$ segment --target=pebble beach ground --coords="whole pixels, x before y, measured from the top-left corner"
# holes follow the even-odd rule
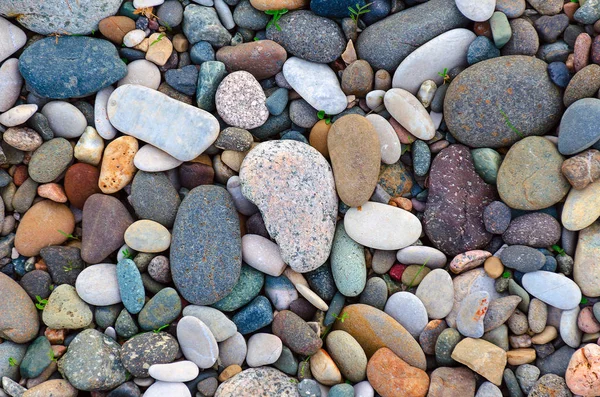
[[[75,0],[0,0],[0,397],[591,397],[600,396],[600,0],[587,0]]]

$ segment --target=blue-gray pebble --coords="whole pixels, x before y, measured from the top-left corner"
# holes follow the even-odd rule
[[[134,262],[130,259],[121,259],[117,265],[117,277],[120,293],[124,306],[130,313],[135,314],[139,313],[143,308],[145,300],[145,291],[140,272]]]

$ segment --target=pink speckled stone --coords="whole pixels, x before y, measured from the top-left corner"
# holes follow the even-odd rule
[[[310,146],[300,142],[290,140],[262,142],[247,154],[243,162],[239,174],[242,186],[242,194],[259,208],[270,236],[274,238],[279,246],[283,261],[291,266],[293,270],[303,273],[313,270],[322,265],[329,256],[334,235],[338,203],[332,171],[330,165],[318,151]]]
[[[472,250],[464,253],[459,254],[452,260],[450,264],[450,268],[453,273],[458,274],[468,270],[473,269],[483,264],[487,258],[488,258],[492,255],[490,252],[482,250]]]
[[[592,39],[589,34],[585,33],[580,33],[577,38],[574,45],[574,63],[575,73],[582,69],[589,64],[590,52],[592,44]]]

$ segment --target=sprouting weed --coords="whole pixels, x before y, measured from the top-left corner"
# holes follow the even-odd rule
[[[580,303],[582,304],[586,304],[588,303],[588,299],[584,297],[582,298]]]
[[[504,271],[502,275],[502,278],[506,278],[507,279],[511,277],[511,272],[509,271]]]
[[[165,36],[165,34],[164,33],[160,33],[159,36],[149,45],[151,46],[161,41]]]
[[[320,110],[319,112],[318,110],[317,116],[319,120],[325,120],[325,121],[327,125],[331,124],[331,116],[326,114],[324,110]]]
[[[519,136],[519,137],[524,138],[524,136],[511,122],[509,118],[505,112],[500,108],[499,109],[500,113],[501,113],[505,120],[505,122],[509,128]]]
[[[261,40],[257,37],[253,37],[255,38],[252,40],[256,41],[260,41]]]
[[[290,382],[295,384],[299,383],[297,379],[293,378],[290,378]]]
[[[133,257],[132,253],[128,250],[130,249],[125,249],[121,251],[125,259],[132,259]]]
[[[13,357],[9,357],[8,362],[9,362],[9,366],[13,367],[18,365],[18,363]]]
[[[56,229],[58,230],[57,231],[68,239],[79,240],[79,238],[71,234],[69,234],[61,230]]]
[[[51,361],[57,361],[57,359],[54,354],[54,352],[51,348],[48,353],[48,357],[49,357]]]
[[[35,303],[36,308],[40,310],[44,310],[46,305],[47,305],[48,301],[47,299],[43,299],[38,295],[36,295],[36,299],[38,303]]]
[[[559,246],[555,244],[551,246],[552,249],[558,253],[558,255],[566,255],[565,251]]]
[[[438,75],[442,77],[443,79],[443,84],[449,83],[450,81],[450,77],[448,74],[448,69],[446,68],[444,68],[442,72],[438,72]]]
[[[166,324],[162,326],[155,330],[153,330],[154,333],[158,333],[170,326],[170,324]]]
[[[349,314],[345,312],[340,316],[338,316],[334,314],[332,314],[332,316],[341,322],[344,323],[345,320],[349,318]]]
[[[67,265],[63,266],[63,270],[66,272],[69,272],[73,270],[73,264],[72,260],[68,260],[67,263]]]
[[[360,16],[367,13],[371,11],[371,10],[367,9],[374,3],[370,3],[363,5],[365,6],[361,6],[357,3],[355,4],[356,8],[356,9],[350,6],[348,8],[350,12],[350,18],[354,21],[357,26]]]
[[[282,16],[288,12],[288,10],[284,8],[285,9],[275,10],[269,10],[265,11],[265,14],[272,16],[272,18],[268,23],[266,27],[267,29],[271,26],[275,26],[276,29],[280,31],[282,30],[280,26],[279,26],[277,22]]]

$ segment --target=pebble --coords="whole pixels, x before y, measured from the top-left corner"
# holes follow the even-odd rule
[[[50,101],[42,108],[41,113],[47,117],[50,126],[55,135],[56,136],[66,138],[76,138],[81,136],[87,126],[87,122],[83,113],[70,103],[62,101]]]
[[[108,143],[104,151],[98,184],[102,192],[108,194],[115,193],[122,189],[132,181],[136,170],[133,163],[133,159],[138,149],[138,142],[134,137],[126,136],[122,136]]]
[[[146,332],[134,336],[125,342],[122,347],[121,354],[121,359],[126,370],[137,378],[142,378],[149,377],[148,369],[153,365],[168,363],[174,361],[179,352],[179,345],[176,339],[166,332]]]
[[[410,133],[416,137],[423,140],[430,140],[435,134],[435,127],[431,118],[424,107],[421,104],[418,99],[409,92],[399,88],[394,88],[386,92],[384,99],[385,107],[395,120],[399,123]]]
[[[19,59],[19,70],[33,92],[44,97],[59,99],[88,96],[110,85],[125,76],[126,72],[125,64],[120,60],[115,47],[109,41],[87,37],[65,36],[57,40],[52,37],[39,40],[27,47]],[[93,68],[79,67],[86,64],[93,64]]]
[[[408,292],[398,292],[390,296],[386,304],[384,311],[399,323],[415,338],[417,338],[425,328],[428,322],[427,312],[425,307],[418,297]]]
[[[369,382],[378,393],[383,396],[395,396],[399,395],[412,396],[421,396],[426,394],[429,386],[429,378],[425,371],[410,365],[395,354],[389,348],[383,347],[376,352],[370,359],[367,368],[367,375]]]
[[[445,120],[451,133],[460,142],[476,148],[496,148],[511,145],[522,137],[506,124],[506,117],[510,120],[512,126],[524,136],[544,134],[558,122],[562,98],[557,87],[547,77],[547,64],[535,58],[522,56],[506,56],[473,65],[454,79],[445,96],[444,109]],[[530,99],[529,92],[537,92],[543,100],[538,108],[529,107]],[[481,103],[477,99],[482,91],[488,92],[487,96],[492,103],[502,103],[502,108]],[[466,91],[459,91],[458,87],[465,87]],[[487,76],[497,76],[493,80]],[[493,130],[498,134],[489,134]]]
[[[358,115],[347,115],[334,122],[328,134],[327,143],[338,194],[343,202],[352,207],[357,207],[365,204],[371,195],[376,185],[381,159],[381,151],[377,132],[368,119]],[[363,158],[360,162],[356,162],[358,147]]]
[[[539,251],[527,246],[521,245],[514,245],[505,248],[500,254],[500,259],[505,266],[516,270],[523,273],[534,272],[541,269],[544,265],[546,261],[545,256]]]
[[[161,78],[160,71],[156,65],[144,59],[138,59],[131,62],[127,65],[127,74],[118,82],[118,86],[130,84],[139,85],[155,90],[157,90],[160,84]]]
[[[134,209],[137,216],[141,219],[153,221],[168,228],[173,225],[181,200],[176,190],[169,180],[167,176],[161,173],[154,173],[138,171],[135,176],[131,188],[131,204]]]
[[[34,104],[27,104],[23,105],[18,105],[4,113],[0,115],[0,124],[1,124],[7,127],[14,127],[24,123],[38,110],[38,106]]]
[[[565,112],[562,118],[560,126],[561,134],[559,135],[558,148],[561,154],[568,155],[576,154],[588,148],[596,143],[600,138],[591,126],[590,119],[599,110],[600,100],[593,98],[585,98],[577,101],[570,106]]]
[[[42,313],[42,319],[45,325],[54,329],[79,329],[88,327],[92,321],[92,312],[88,306],[77,293],[75,288],[67,284],[63,284],[54,288]]]
[[[0,98],[0,112],[4,112],[10,109],[15,103],[20,93],[23,80],[18,68],[18,59],[12,58],[5,61],[0,67]]]
[[[589,344],[576,351],[571,358],[569,364],[565,378],[566,384],[571,392],[581,395],[594,395],[600,392],[600,385],[596,377],[598,373],[600,362],[598,359],[600,356],[600,350],[597,345]]]
[[[509,55],[527,55],[532,56],[536,54],[539,48],[539,42],[538,33],[531,23],[523,19],[514,19],[509,22],[512,33],[510,39],[502,49],[502,55],[506,56]]]
[[[282,353],[283,344],[280,338],[272,334],[262,333],[258,333],[251,336],[248,341],[248,349],[246,359],[247,364],[251,367],[259,367],[269,365],[275,363]]]
[[[262,288],[264,283],[264,274],[246,265],[242,265],[240,276],[232,291],[222,299],[212,305],[219,310],[228,312],[236,310],[253,300],[258,294]]]
[[[176,168],[184,162],[175,158],[169,154],[152,145],[146,144],[138,150],[134,158],[134,163],[135,167],[142,171],[149,172],[156,172],[167,171]]]
[[[25,127],[12,127],[14,128],[9,128],[3,133],[2,139],[8,144],[16,149],[24,151],[34,151],[42,145],[42,139],[37,132],[29,128]],[[26,104],[21,106],[27,106]],[[37,107],[37,105],[33,105]]]
[[[279,252],[279,247],[268,239],[258,235],[248,234],[242,237],[242,257],[245,263],[266,274],[275,277],[277,277],[281,275],[286,266]]]
[[[75,285],[78,295],[86,302],[92,305],[101,306],[105,306],[115,304],[121,302],[121,298],[118,281],[116,265],[106,263],[87,267],[78,276]],[[102,288],[98,289],[101,284]]]
[[[99,21],[98,25],[98,29],[102,35],[114,43],[120,45],[123,41],[124,36],[130,31],[135,29],[135,21],[128,17],[124,16],[109,16]]]
[[[258,395],[263,394],[275,396],[278,395],[283,396],[287,395],[292,396],[298,395],[298,386],[290,381],[291,378],[276,369],[268,367],[260,367],[258,368],[249,368],[220,384],[215,394],[215,397],[234,397],[241,388],[250,395]]]
[[[143,252],[156,253],[165,251],[169,248],[171,241],[171,236],[168,230],[162,225],[157,222],[150,220],[140,220],[131,224],[125,232],[124,237],[126,244],[132,249],[139,252]]]
[[[274,318],[272,326],[272,330],[275,335],[280,338],[284,345],[288,347],[292,351],[298,354],[305,355],[313,355],[322,347],[322,341],[319,337],[310,327],[307,323],[294,313],[288,310],[285,310],[278,313]]]
[[[334,330],[340,330],[345,331],[355,338],[364,350],[367,357],[371,356],[378,350],[383,347],[388,347],[400,358],[416,368],[425,369],[425,356],[419,345],[405,328],[390,316],[382,311],[367,305],[359,304],[352,304],[344,308],[342,315],[346,312],[347,316],[344,322],[338,321],[334,322]],[[383,325],[381,327],[373,328],[368,325],[373,323],[378,323]]]
[[[500,168],[498,175],[498,190],[503,202],[514,209],[536,210],[546,208],[560,201],[568,192],[569,184],[560,172],[560,168],[564,159],[550,141],[541,137],[528,137],[513,145],[507,154]],[[531,174],[524,175],[521,171],[525,168],[531,170]],[[536,186],[544,186],[544,189],[537,189]]]
[[[340,86],[337,78],[334,72],[328,66],[296,57],[291,57],[284,63],[282,71],[285,78],[289,85],[306,101],[314,108],[329,115],[334,115],[340,113],[346,109],[347,103],[346,97]]]
[[[507,361],[506,352],[500,348],[486,341],[479,339],[466,338],[459,342],[452,353],[452,358],[457,361],[465,365],[494,384],[499,385],[502,383],[503,372]]]
[[[342,77],[342,90],[348,95],[355,95],[360,97],[364,97],[373,89],[373,71],[370,65],[365,60],[354,60],[344,71]]]
[[[205,41],[216,47],[222,47],[228,44],[231,40],[232,36],[221,23],[215,9],[191,4],[185,8],[183,16],[183,32],[191,44],[195,44],[201,41]]]
[[[493,14],[496,3],[494,0],[479,1],[463,0],[457,0],[456,5],[463,15],[473,21],[480,22],[486,21],[491,18],[492,14]]]
[[[257,80],[261,80],[272,77],[281,71],[284,63],[287,58],[286,50],[276,42],[269,40],[262,40],[234,46],[229,46],[219,49],[216,54],[216,60],[222,62],[226,65],[228,71],[233,72],[241,70],[247,71],[254,76]]]
[[[174,395],[184,397],[191,397],[191,394],[186,384],[177,382],[167,382],[157,381],[152,384],[144,393],[144,397],[159,397],[167,395]]]
[[[140,328],[147,331],[150,330],[155,330],[171,322],[178,317],[181,311],[181,300],[178,294],[173,288],[167,287],[155,294],[153,298],[148,301],[138,315],[138,321]]]
[[[488,293],[484,291],[478,291],[470,294],[462,301],[458,312],[456,321],[459,332],[467,337],[478,338],[482,337],[484,333],[484,317],[487,311],[490,302]]]
[[[99,390],[109,390],[126,381],[126,371],[120,358],[121,346],[111,338],[94,329],[87,329],[78,334],[70,343],[67,352],[61,360],[61,366],[63,373],[71,385],[80,390],[88,391]]]
[[[524,275],[522,280],[523,286],[530,294],[550,305],[563,310],[570,310],[576,307],[581,300],[581,292],[577,284],[568,278],[562,275],[545,271],[535,271]],[[560,294],[555,293],[556,290],[560,290]]]
[[[479,148],[471,151],[472,156],[475,169],[478,174],[486,183],[495,185],[497,182],[497,174],[502,161],[500,154],[495,150],[487,148]]]
[[[181,161],[188,161],[194,159],[213,143],[218,136],[219,128],[217,120],[211,115],[206,112],[172,99],[163,94],[144,87],[128,84],[118,88],[110,95],[107,112],[110,121],[118,130],[127,131],[127,134],[146,142],[166,152]],[[137,117],[132,112],[135,108],[139,113],[145,108],[135,105],[139,103],[152,107],[153,112],[142,117]],[[175,135],[170,133],[168,137],[162,133],[170,125],[180,125]],[[185,145],[179,144],[186,141]]]
[[[474,170],[468,150],[464,145],[452,145],[439,153],[433,161],[430,173],[430,185],[427,205],[424,221],[425,231],[433,243],[435,247],[449,255],[455,255],[470,250],[482,248],[490,241],[492,235],[486,232],[481,215],[482,209],[495,199],[495,194],[492,187],[486,184],[479,177]],[[461,210],[465,205],[471,209],[466,214]],[[462,230],[468,231],[463,234]]]
[[[226,317],[223,313],[216,309],[210,307],[191,305],[189,305],[184,308],[183,313],[184,316],[192,316],[197,318],[203,322],[210,330],[217,342],[223,342],[236,334],[237,329],[234,323]]]
[[[154,364],[149,367],[148,372],[150,376],[158,381],[167,382],[186,382],[195,379],[199,373],[199,369],[196,364],[190,361],[179,361],[174,363],[162,364]]]
[[[447,316],[452,309],[453,304],[454,292],[452,280],[448,273],[442,269],[435,269],[426,275],[419,284],[415,294],[422,302],[427,312],[428,317],[432,319],[441,319]]]
[[[472,250],[458,255],[451,261],[450,266],[450,270],[454,273],[459,274],[467,270],[470,270],[479,266],[485,262],[485,260],[491,256],[491,253],[483,250]]]
[[[438,74],[445,68],[449,70],[461,66],[466,66],[465,59],[469,47],[476,37],[472,31],[460,28],[448,31],[440,35],[420,46],[403,60],[394,73],[392,85],[395,88],[401,88],[416,96],[422,81],[432,80],[438,85],[443,84],[443,78]],[[479,2],[476,4],[483,4],[483,2]]]
[[[560,225],[555,218],[550,215],[542,213],[525,214],[512,220],[507,230],[503,234],[502,238],[507,244],[516,245],[526,245],[532,247],[547,247],[557,243],[560,239],[561,229]]]
[[[429,393],[430,397],[440,397],[448,394],[454,396],[475,395],[475,378],[472,372],[465,368],[440,367],[434,370],[430,376],[430,380]]]
[[[306,272],[315,269],[323,264],[328,257],[333,239],[337,209],[337,200],[333,176],[329,165],[320,153],[308,145],[295,141],[287,140],[264,142],[255,147],[245,158],[240,170],[240,177],[243,195],[256,205],[260,210],[269,234],[274,237],[279,247],[283,261],[299,272]],[[298,204],[290,212],[282,203],[290,200]],[[308,187],[312,182],[320,186],[315,195]],[[301,182],[308,190],[290,189]],[[294,223],[294,230],[289,229],[290,222]]]
[[[273,319],[273,312],[268,299],[263,296],[258,296],[244,307],[236,314],[232,317],[232,321],[236,324],[239,333],[245,335],[253,332],[272,323]]]

